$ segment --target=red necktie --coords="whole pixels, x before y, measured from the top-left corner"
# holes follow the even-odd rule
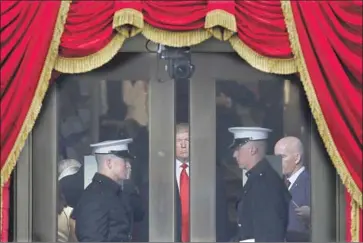
[[[182,232],[181,241],[184,242],[189,242],[189,177],[185,169],[189,166],[187,164],[183,163],[181,166],[182,170],[180,176],[180,189],[181,209],[181,219],[182,223],[181,228],[182,226]]]

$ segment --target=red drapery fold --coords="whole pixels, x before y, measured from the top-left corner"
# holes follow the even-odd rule
[[[291,1],[292,8],[303,56],[316,94],[326,122],[338,152],[345,163],[340,166],[345,166],[348,174],[342,175],[352,179],[352,188],[348,188],[349,192],[355,191],[354,199],[362,205],[362,144],[362,55],[362,24],[361,20],[362,2],[335,1],[331,2],[311,2]],[[345,55],[350,58],[343,57]]]
[[[0,188],[1,192],[0,191],[1,199],[1,208],[0,206],[1,213],[0,228],[0,242],[7,242],[8,240],[9,226],[9,219],[10,199],[10,189],[9,187],[10,183],[9,181],[5,183],[5,185]]]
[[[361,225],[362,205],[362,75],[362,2],[354,1],[327,1],[315,2],[293,1],[287,3],[281,2],[288,22],[290,37],[301,75],[319,131],[340,177],[350,194],[348,199],[347,230],[347,238],[352,241],[358,241],[362,233]]]
[[[39,2],[17,1],[6,1],[1,3],[1,88],[0,92],[1,98],[1,129],[1,162],[1,168],[3,173],[5,163],[14,145],[34,97],[35,91],[42,72],[52,39],[55,25],[60,5],[60,2],[55,1]]]
[[[48,81],[53,68],[58,48],[51,45],[55,33],[61,34],[58,30],[54,31],[61,5],[61,1],[28,2],[30,1],[1,1],[1,20],[0,24],[1,36],[1,57],[0,66],[1,70],[0,99],[0,118],[1,122],[0,133],[1,155],[0,153],[1,176],[1,228],[2,242],[7,241],[9,191],[8,182],[10,175],[21,148],[27,136],[33,125],[40,108],[43,96],[48,86]],[[39,81],[43,79],[46,83]]]
[[[159,36],[153,41],[165,38],[167,33],[175,39],[180,38],[183,31],[191,34],[183,36],[187,41],[181,42],[165,41],[171,45],[179,46],[189,42],[195,44],[212,36],[224,40],[236,38],[233,34],[237,31],[239,43],[233,45],[245,45],[237,51],[252,65],[266,71],[272,71],[277,61],[292,59],[295,66],[294,52],[297,61],[302,57],[307,67],[307,77],[300,66],[300,75],[306,78],[304,84],[311,108],[328,151],[340,175],[350,194],[348,200],[350,216],[357,215],[352,212],[362,205],[362,88],[362,1],[291,1],[292,18],[297,30],[297,37],[291,39],[292,34],[287,32],[285,20],[280,1],[224,1],[202,0],[178,1],[90,1],[74,0],[71,5],[61,42],[58,61],[76,66],[69,69],[69,73],[91,70],[108,62],[121,46],[124,39],[143,31],[144,24],[149,26],[148,37]],[[60,1],[1,1],[1,81],[0,86],[1,118],[1,154],[0,158],[1,174],[10,174],[13,165],[9,163],[5,164],[7,160],[15,161],[19,152],[13,152],[18,136],[25,136],[32,127],[26,117],[30,115],[34,121],[38,111],[32,109],[39,83],[53,35],[60,5]],[[301,54],[295,52],[290,46],[297,38],[301,47]],[[7,203],[8,187],[2,187],[2,207]],[[6,227],[7,210],[5,206],[0,212],[5,212],[1,220],[2,226]],[[274,73],[288,73],[295,68],[290,66]],[[362,217],[350,218],[350,225],[357,225],[357,218],[361,223]],[[197,33],[201,36],[190,41],[190,36]],[[256,52],[247,54],[246,47]],[[357,239],[357,235],[350,235],[350,239]],[[265,59],[270,59],[272,63],[266,64]],[[2,186],[7,179],[2,178]],[[254,56],[248,61],[248,56]]]
[[[291,51],[290,44],[283,13],[282,12],[280,1],[236,1],[236,16],[238,31],[238,37],[248,46],[263,56],[277,58],[290,58],[293,56]]]
[[[73,0],[68,13],[67,19],[62,37],[59,51],[59,55],[65,57],[83,57],[97,52],[106,46],[112,39],[116,33],[112,27],[113,15],[115,11],[113,1],[91,1]]]
[[[206,5],[206,1],[202,0],[192,0],[188,1],[147,1],[143,2],[143,10],[144,20],[148,23],[154,27],[167,30],[179,31],[194,30],[199,29],[204,27],[204,19],[206,15],[207,11]]]

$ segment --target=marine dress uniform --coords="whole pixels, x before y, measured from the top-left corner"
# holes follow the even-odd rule
[[[248,242],[281,242],[285,241],[286,231],[288,223],[288,210],[291,197],[282,179],[265,158],[263,159],[245,174],[248,178],[244,186],[237,204],[238,231],[236,237],[231,241]],[[234,149],[238,149],[250,141],[265,140],[268,138],[268,133],[272,130],[261,128],[241,128],[229,128],[230,132],[234,133],[234,141],[230,148]]]
[[[83,193],[81,198],[72,216],[76,221],[76,233],[77,239],[81,242],[130,242],[131,238],[132,228],[135,215],[142,216],[141,198],[137,195],[139,194],[135,187],[132,191],[129,184],[127,190],[123,189],[120,184],[114,181],[108,177],[99,173],[95,173],[92,181]],[[128,152],[128,143],[132,142],[132,139],[125,139],[127,140],[109,141],[92,145],[95,154],[113,154],[125,159],[131,159],[135,158]]]

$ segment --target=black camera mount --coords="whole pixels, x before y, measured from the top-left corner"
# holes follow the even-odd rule
[[[159,58],[167,61],[165,68],[169,75],[173,79],[187,79],[191,78],[195,70],[195,66],[191,62],[191,55],[189,47],[178,48],[160,45],[159,44],[158,52]]]

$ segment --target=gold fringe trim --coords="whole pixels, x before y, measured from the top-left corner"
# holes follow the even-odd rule
[[[204,27],[216,38],[220,40],[225,41],[231,38],[237,31],[237,27],[236,20],[234,15],[223,10],[218,9],[216,10],[210,11],[206,16],[205,23]]]
[[[300,73],[303,86],[309,102],[310,108],[317,125],[318,130],[328,153],[343,183],[352,197],[360,208],[362,208],[362,193],[354,181],[345,165],[343,160],[340,155],[333,140],[322,111],[307,67],[301,47],[294,19],[292,8],[290,1],[285,0],[281,0],[281,4],[288,32],[292,50],[295,56],[296,61],[299,73]]]
[[[79,57],[73,58],[58,56],[54,68],[58,71],[64,73],[68,73],[72,74],[79,73],[88,72],[101,66],[110,61],[118,52],[121,48],[126,38],[126,37],[118,33],[117,33],[111,41],[103,48],[97,52],[87,56],[83,57]]]
[[[295,73],[297,72],[297,67],[294,58],[286,59],[272,58],[261,55],[248,46],[237,36],[233,36],[229,41],[233,49],[245,60],[252,66],[257,69],[264,72],[268,73],[281,74],[283,75]]]
[[[175,47],[182,47],[196,45],[210,38],[213,35],[209,31],[202,29],[195,30],[191,31],[171,31],[155,28],[145,22],[144,30],[143,28],[142,34],[148,39],[156,43],[161,43],[159,44]]]
[[[356,201],[352,199],[351,202],[351,227],[350,231],[351,237],[351,242],[359,242],[360,234],[360,230],[363,230],[359,228],[360,226],[360,208]]]
[[[58,50],[61,36],[63,32],[68,12],[70,7],[71,1],[67,0],[63,0],[61,3],[57,18],[53,35],[50,45],[38,83],[37,87],[35,91],[33,99],[25,119],[17,137],[13,147],[1,171],[1,188],[9,178],[13,170],[20,153],[27,139],[29,134],[33,127],[41,108],[44,97],[49,85],[49,80],[51,76],[55,63],[56,59],[58,55]]]
[[[125,8],[118,11],[114,14],[113,23],[113,28],[117,30],[120,34],[126,38],[132,37],[140,33],[142,30],[144,26],[143,14],[139,11],[134,9],[129,8]]]
[[[113,27],[119,32],[108,45],[98,52],[85,57],[73,58],[63,57],[59,56],[56,62],[55,69],[60,72],[73,74],[87,72],[102,66],[113,58],[121,48],[124,40],[141,32],[144,37],[156,43],[174,47],[181,47],[197,45],[213,36],[218,39],[225,40],[229,39],[232,46],[240,56],[246,60],[249,64],[258,69],[265,72],[279,74],[290,74],[298,72],[294,59],[278,59],[265,57],[259,54],[250,48],[245,44],[236,36],[231,36],[237,31],[236,22],[234,16],[222,10],[216,10],[209,12],[206,18],[205,29],[201,29],[189,31],[173,31],[158,29],[144,22],[142,13],[133,9],[123,9],[115,13],[113,23]],[[221,26],[226,29],[221,30],[218,26]]]

